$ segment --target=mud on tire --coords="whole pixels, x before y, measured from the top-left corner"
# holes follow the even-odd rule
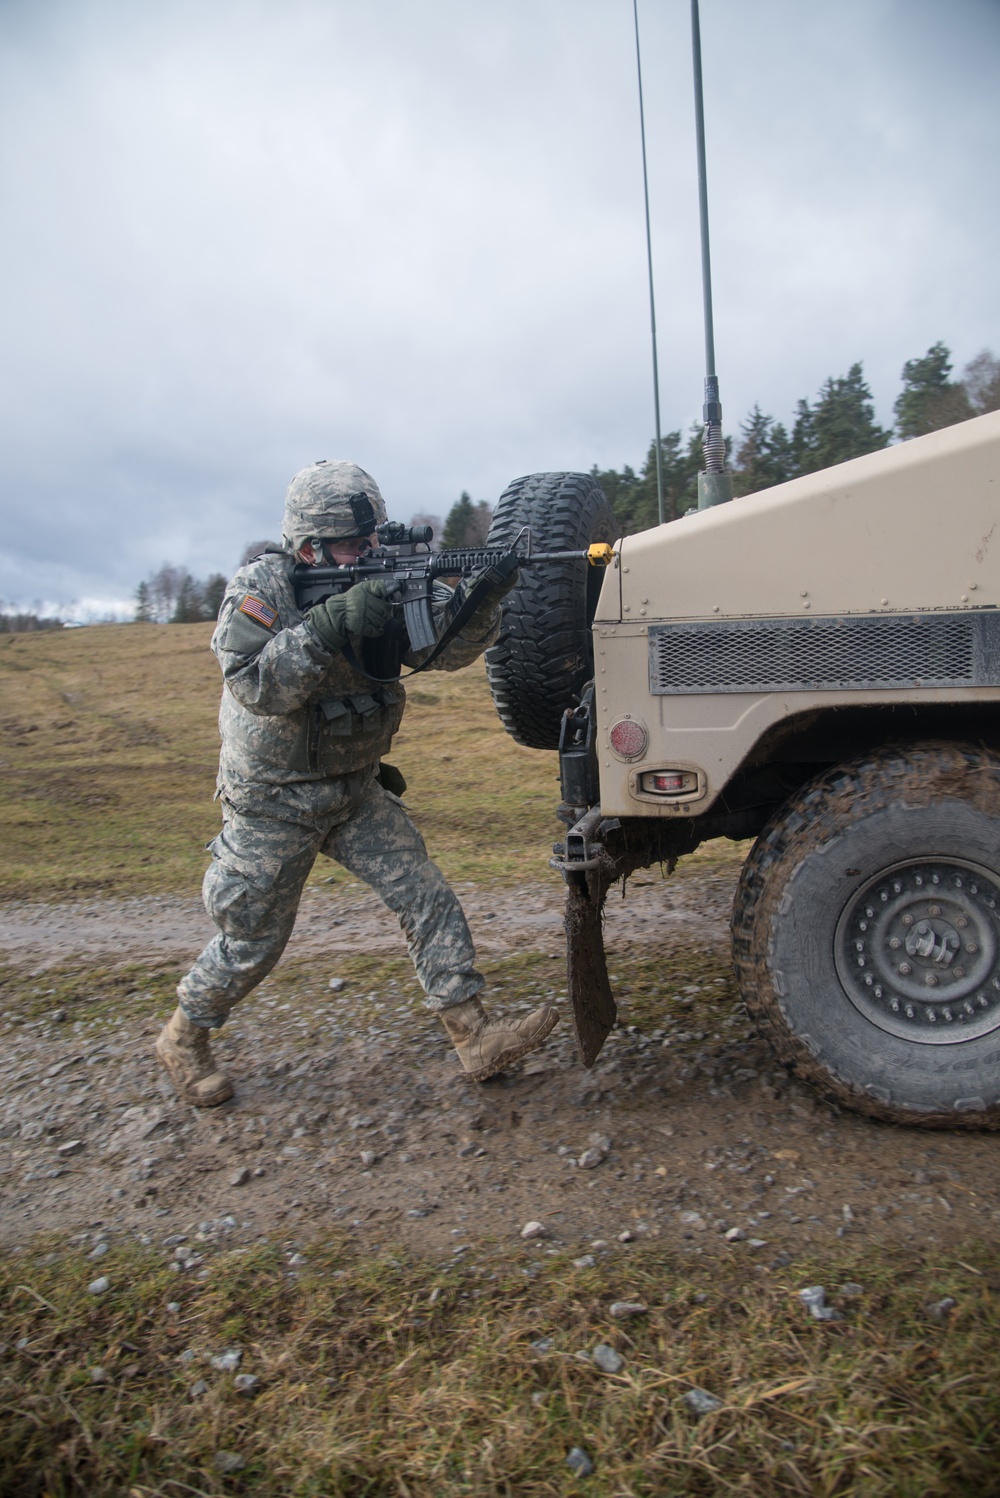
[[[737,979],[751,1015],[785,1066],[827,1098],[862,1113],[896,1123],[949,1128],[1000,1128],[1000,756],[973,746],[929,743],[882,752],[821,775],[788,802],[759,836],[744,869],[733,908],[733,948]]]
[[[593,648],[590,630],[605,572],[580,560],[522,569],[516,586],[504,601],[500,637],[486,653],[487,676],[496,709],[506,729],[518,743],[530,748],[557,749],[562,715],[593,673]],[[487,539],[490,546],[511,546],[523,526],[531,527],[533,549],[541,551],[582,550],[594,542],[613,542],[617,533],[613,514],[602,489],[590,475],[575,473],[541,473],[517,479],[500,495]]]

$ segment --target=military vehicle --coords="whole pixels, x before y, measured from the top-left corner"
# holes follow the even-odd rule
[[[549,549],[613,542],[614,562],[603,569],[578,561],[523,572],[505,604],[501,636],[486,657],[493,698],[506,729],[524,746],[559,750],[565,836],[553,861],[566,878],[569,989],[583,1061],[591,1066],[617,1016],[603,952],[602,908],[609,885],[643,866],[673,864],[708,838],[756,839],[742,869],[732,915],[733,959],[741,998],[782,1062],[831,1101],[887,1121],[941,1127],[1000,1126],[1000,415],[993,413],[621,539],[603,492],[588,474],[540,473],[511,483],[497,505],[488,544],[510,546],[525,526]]]

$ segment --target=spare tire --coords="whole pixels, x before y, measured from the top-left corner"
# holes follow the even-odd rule
[[[522,568],[516,586],[504,599],[499,639],[486,653],[487,675],[494,703],[505,728],[518,743],[530,748],[557,749],[563,711],[576,700],[593,673],[593,645],[591,628],[605,572],[580,559]],[[618,533],[613,513],[601,486],[588,474],[555,472],[530,475],[513,481],[498,499],[488,537],[488,546],[510,547],[524,526],[530,526],[534,551],[585,550],[592,542],[613,542]]]

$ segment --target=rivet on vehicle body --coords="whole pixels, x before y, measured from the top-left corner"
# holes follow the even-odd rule
[[[960,597],[960,601],[963,603],[969,602],[968,594],[962,594]]]
[[[887,606],[889,602],[888,598],[883,597],[881,600],[881,606]]]
[[[811,607],[811,603],[808,599],[803,602],[803,608],[808,609]]]
[[[975,581],[968,583],[969,590],[974,591],[978,589],[978,585]]]
[[[719,614],[720,610],[720,605],[713,605],[713,613]]]
[[[809,597],[808,590],[800,590],[800,597],[805,598]]]

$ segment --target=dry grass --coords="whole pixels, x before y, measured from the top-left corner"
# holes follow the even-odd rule
[[[279,1249],[264,1247],[218,1257],[204,1283],[180,1282],[151,1250],[113,1250],[99,1265],[112,1284],[104,1297],[85,1290],[95,1270],[79,1256],[21,1253],[0,1266],[7,1346],[0,1389],[0,1487],[5,1495],[243,1493],[259,1495],[632,1494],[695,1493],[933,1495],[996,1492],[1000,1398],[995,1378],[999,1311],[989,1278],[954,1265],[856,1262],[848,1254],[797,1269],[794,1281],[766,1274],[726,1282],[643,1248],[617,1270],[614,1286],[602,1274],[517,1247],[477,1251],[475,1263],[415,1264],[397,1256],[364,1263],[331,1244],[312,1247],[298,1278]],[[829,1325],[810,1321],[794,1293],[818,1275],[829,1285],[861,1279],[865,1294],[840,1301],[846,1319]],[[233,1344],[244,1350],[241,1370],[262,1380],[255,1398],[241,1395],[209,1359]],[[583,1354],[603,1340],[616,1346],[626,1361],[619,1375],[602,1374]],[[649,1315],[624,1323],[611,1319],[607,1303],[619,1293],[646,1301]],[[723,1407],[698,1421],[682,1398],[695,1385],[717,1394]],[[574,1444],[594,1458],[596,1474],[580,1483],[565,1465]],[[247,1465],[234,1477],[222,1478],[213,1464],[218,1450],[237,1452]],[[931,1319],[925,1306],[950,1293],[958,1304],[944,1322]],[[191,1398],[198,1379],[208,1392]],[[551,1337],[545,1352],[530,1344]]]
[[[211,625],[102,627],[0,638],[0,833],[9,852],[0,872],[0,898],[59,898],[101,894],[197,889],[206,863],[204,845],[217,831],[219,819],[213,800],[218,747],[216,720],[222,678],[208,645]],[[413,810],[435,856],[451,878],[488,882],[541,878],[557,825],[553,815],[558,796],[556,755],[521,750],[503,731],[493,711],[481,662],[459,673],[430,672],[414,681],[406,718],[391,755],[410,781]],[[331,876],[325,864],[315,877]]]

